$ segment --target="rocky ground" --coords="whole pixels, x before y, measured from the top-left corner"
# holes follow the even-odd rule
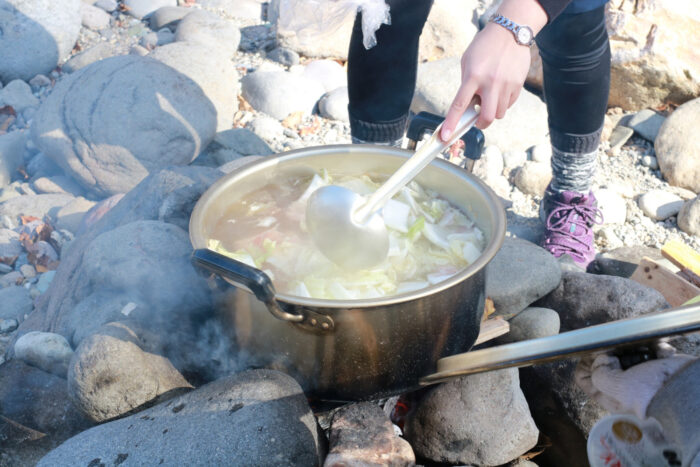
[[[425,393],[406,419],[402,438],[377,404],[357,404],[315,417],[296,381],[280,373],[260,370],[237,374],[244,366],[214,317],[210,287],[189,264],[188,220],[193,204],[210,184],[237,164],[291,149],[350,142],[344,60],[348,22],[336,36],[307,44],[285,30],[274,1],[240,0],[113,0],[50,2],[10,2],[0,30],[31,32],[6,34],[0,42],[0,108],[0,447],[0,465],[34,464],[60,442],[77,434],[42,460],[41,465],[221,463],[235,456],[250,465],[276,458],[283,466],[360,460],[374,462],[498,465],[517,461],[521,465],[550,438],[553,445],[534,461],[556,466],[568,450],[579,449],[594,422],[605,413],[573,384],[573,362],[540,366],[525,372],[510,370],[458,380]],[[498,313],[510,319],[511,333],[500,342],[533,338],[657,310],[667,305],[659,294],[625,278],[631,273],[619,265],[659,256],[658,248],[673,239],[700,251],[700,143],[695,132],[700,119],[700,101],[674,88],[687,104],[657,100],[662,91],[651,85],[632,99],[626,84],[635,77],[614,79],[594,189],[605,220],[597,227],[596,244],[601,254],[592,271],[603,275],[566,271],[537,245],[543,229],[536,210],[550,174],[545,105],[538,96],[536,62],[529,85],[506,117],[485,131],[486,146],[474,170],[504,200],[510,237],[489,268],[488,292]],[[477,0],[460,7],[463,21],[443,3],[437,0],[420,46],[422,61],[412,110],[444,113],[459,80],[458,57],[490,5]],[[630,15],[627,31],[617,30],[614,38],[638,34],[632,25],[645,24],[647,12],[632,11],[623,3],[610,16]],[[572,302],[560,292],[564,286],[590,298],[587,303]],[[550,429],[551,412],[567,430]],[[693,339],[684,342],[686,352],[696,350]],[[614,76],[626,76],[615,62]]]

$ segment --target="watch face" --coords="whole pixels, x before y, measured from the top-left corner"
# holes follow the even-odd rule
[[[526,27],[520,27],[517,33],[517,37],[518,41],[522,44],[529,44],[529,43],[532,39],[532,33],[530,29]]]

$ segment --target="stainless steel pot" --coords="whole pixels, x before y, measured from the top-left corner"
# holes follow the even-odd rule
[[[307,299],[276,293],[268,277],[261,271],[206,249],[206,243],[213,227],[231,201],[252,191],[285,174],[302,173],[323,168],[346,173],[390,173],[410,155],[408,151],[378,146],[340,145],[297,150],[251,164],[225,176],[211,187],[196,204],[190,222],[190,237],[194,247],[193,262],[226,280],[225,295],[220,311],[241,354],[249,357],[249,365],[279,369],[293,376],[310,396],[326,400],[360,400],[392,395],[468,374],[496,369],[529,365],[612,348],[651,341],[661,337],[700,331],[700,303],[636,318],[608,323],[543,338],[469,352],[478,335],[484,304],[485,267],[501,246],[505,232],[505,214],[500,202],[490,189],[466,171],[443,161],[435,161],[416,178],[422,185],[435,190],[470,214],[489,240],[483,255],[465,270],[444,282],[419,291],[375,300],[338,301]]]
[[[260,271],[205,249],[211,230],[226,208],[232,201],[286,174],[306,173],[324,168],[332,172],[390,174],[412,153],[389,147],[353,145],[337,145],[296,150],[246,166],[223,177],[204,194],[195,206],[190,223],[190,237],[195,250],[194,261],[218,274],[236,287],[229,289],[223,310],[238,348],[252,357],[254,364],[281,369],[296,378],[307,393],[328,400],[356,400],[403,392],[418,386],[420,378],[433,372],[440,358],[468,351],[477,338],[484,305],[485,266],[499,250],[505,234],[505,213],[499,200],[485,184],[464,170],[444,161],[435,161],[420,174],[417,181],[427,188],[433,189],[469,214],[488,239],[487,246],[479,259],[460,273],[441,283],[419,291],[373,300],[338,301],[302,298],[275,292],[268,278]]]

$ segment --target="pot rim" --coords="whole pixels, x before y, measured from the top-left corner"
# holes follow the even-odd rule
[[[460,272],[444,281],[419,290],[372,299],[348,300],[335,300],[300,297],[275,291],[275,299],[285,303],[305,307],[330,310],[335,309],[369,308],[400,304],[416,300],[435,294],[452,287],[477,273],[489,263],[500,249],[504,240],[506,229],[506,215],[500,199],[482,180],[463,169],[449,162],[436,158],[429,165],[457,176],[476,186],[483,196],[493,217],[492,221],[493,231],[490,239],[479,258]],[[404,149],[367,144],[339,144],[335,145],[312,146],[293,150],[265,157],[244,165],[223,176],[208,188],[196,203],[191,215],[189,225],[189,236],[193,248],[206,248],[206,239],[199,235],[196,226],[202,223],[202,219],[208,205],[223,189],[255,173],[271,169],[288,160],[301,159],[307,156],[342,153],[365,153],[370,151],[374,154],[387,156],[409,158],[414,152]]]

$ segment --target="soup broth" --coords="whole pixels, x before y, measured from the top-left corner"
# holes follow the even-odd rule
[[[362,195],[372,194],[384,179],[367,174],[351,176],[324,172],[310,176],[289,176],[254,191],[231,204],[216,224],[208,242],[209,248],[266,272],[279,292],[296,296],[338,300],[375,298],[418,290],[448,279],[476,260],[484,249],[485,241],[483,234],[466,214],[433,191],[412,182],[387,203],[381,212],[389,233],[390,247],[386,260],[373,268],[360,270],[345,270],[329,260],[316,248],[307,232],[305,221],[306,203],[313,192],[322,186],[331,184],[346,187]]]

